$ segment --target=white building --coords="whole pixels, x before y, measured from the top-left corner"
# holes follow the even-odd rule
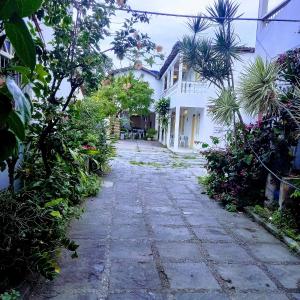
[[[166,132],[160,127],[159,141],[164,144],[169,148],[175,151],[184,151],[188,149],[200,149],[203,142],[211,145],[211,136],[220,138],[221,145],[225,143],[225,135],[228,129],[220,126],[214,123],[208,113],[209,99],[216,97],[216,88],[207,82],[202,80],[200,75],[187,67],[182,61],[178,43],[176,43],[160,71],[159,78],[162,84],[162,92],[161,97],[170,98],[170,121]],[[245,62],[251,61],[254,56],[254,48],[250,48],[242,47],[240,51],[242,61],[237,62],[234,66],[234,76],[237,83]]]
[[[261,56],[266,59],[272,59],[288,50],[300,47],[300,23],[294,22],[275,22],[261,21],[258,22],[256,42],[256,54]],[[259,18],[266,20],[271,19],[292,20],[290,19],[299,20],[300,18],[300,0],[260,0],[259,11]]]
[[[117,77],[127,75],[130,73],[133,73],[134,77],[145,82],[149,83],[150,88],[152,88],[154,92],[153,93],[152,98],[154,101],[154,103],[159,100],[161,96],[162,84],[158,77],[159,77],[159,72],[142,67],[142,68],[138,70],[131,67],[128,67],[115,70],[111,73],[112,76]],[[145,127],[158,129],[159,124],[154,112],[154,104],[150,109],[150,114],[147,116],[132,116],[131,119],[133,127],[139,127],[143,130]]]

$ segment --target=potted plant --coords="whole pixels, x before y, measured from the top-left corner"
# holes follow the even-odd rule
[[[157,133],[157,131],[153,128],[149,128],[147,131],[146,136],[149,141],[154,139],[154,138]]]

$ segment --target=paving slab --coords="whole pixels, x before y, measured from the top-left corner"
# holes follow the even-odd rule
[[[257,224],[248,219],[244,214],[227,212],[215,201],[202,194],[202,188],[198,185],[196,176],[206,173],[196,160],[188,160],[182,156],[176,156],[156,143],[140,141],[122,141],[117,144],[118,155],[112,163],[112,172],[104,178],[104,184],[99,194],[85,202],[83,216],[79,219],[71,222],[69,234],[80,246],[78,249],[79,259],[72,259],[67,251],[63,251],[58,261],[62,273],[52,282],[41,280],[33,292],[30,300],[52,299],[57,300],[223,300],[231,299],[242,300],[275,300],[300,299],[300,265],[299,258],[290,252],[285,246]],[[132,165],[129,161],[156,162],[160,164],[160,168]],[[185,168],[171,168],[173,162],[185,164]]]
[[[231,289],[244,290],[248,290],[250,289],[267,291],[268,290],[277,290],[275,283],[270,280],[269,278],[261,269],[254,265],[227,265],[223,265],[217,266],[218,271],[222,278]]]
[[[161,285],[158,274],[155,267],[155,264],[151,262],[130,262],[126,263],[124,262],[120,263],[112,264],[110,282],[112,290],[117,289],[115,290],[139,289],[160,289]]]
[[[179,293],[175,295],[175,300],[229,300],[230,298],[225,294],[218,293],[214,292],[206,293],[197,293],[193,292],[195,293]]]
[[[168,277],[170,282],[171,288],[176,289],[204,289],[208,290],[210,289],[217,290],[221,288],[218,283],[209,270],[205,263],[166,263],[164,264],[166,271]]]
[[[268,267],[268,268],[273,275],[274,276],[278,279],[285,288],[294,289],[299,289],[300,287],[300,265],[272,265]]]
[[[199,247],[197,243],[170,242],[169,243],[163,242],[158,242],[157,245],[158,250],[162,261],[177,260],[192,260],[196,261],[199,260],[203,260],[203,258],[200,254],[200,253]]]

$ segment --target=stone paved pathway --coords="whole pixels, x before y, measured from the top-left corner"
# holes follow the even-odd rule
[[[69,254],[63,253],[61,260],[62,274],[53,282],[41,284],[30,299],[92,300],[97,299],[120,300],[138,300],[142,299],[211,300],[233,299],[268,300],[300,299],[300,260],[289,252],[287,248],[262,228],[241,214],[228,213],[202,193],[195,176],[204,172],[201,168],[202,160],[190,155],[175,156],[163,148],[159,148],[152,143],[138,142],[121,142],[118,146],[119,156],[114,160],[112,173],[105,178],[103,189],[99,196],[86,202],[86,211],[80,220],[72,224],[70,236],[80,244],[79,259],[72,260]]]

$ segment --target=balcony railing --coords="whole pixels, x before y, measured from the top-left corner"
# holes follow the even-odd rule
[[[203,93],[204,89],[207,88],[207,84],[204,82],[193,82],[183,81],[181,85],[181,93],[186,94],[199,94]]]
[[[174,85],[168,88],[168,89],[163,92],[163,97],[170,96],[175,93],[177,92],[178,87],[178,83],[175,83]]]
[[[180,87],[178,83],[177,83],[168,89],[164,91],[162,96],[165,97],[169,97],[176,93],[179,94],[202,94],[207,88],[207,83],[203,82],[195,81],[183,81]]]

